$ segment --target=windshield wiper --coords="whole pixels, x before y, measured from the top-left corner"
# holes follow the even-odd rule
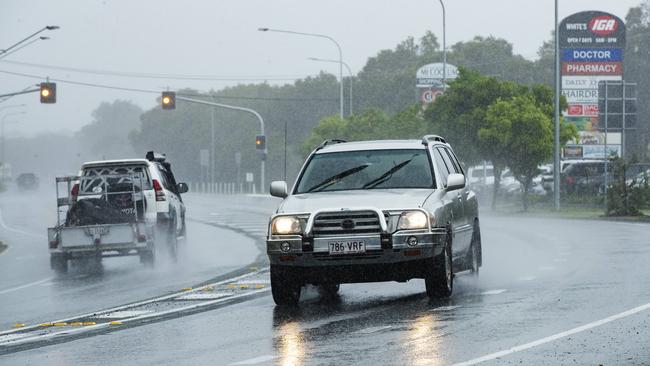
[[[362,170],[368,167],[371,164],[365,164],[343,171],[324,180],[308,189],[306,192],[310,192],[319,191],[324,189],[331,185],[336,183],[342,179],[350,175],[357,173]]]
[[[373,188],[380,184],[381,184],[392,178],[392,175],[396,172],[401,169],[408,164],[414,159],[412,158],[399,163],[392,168],[377,178],[364,184],[361,188]]]

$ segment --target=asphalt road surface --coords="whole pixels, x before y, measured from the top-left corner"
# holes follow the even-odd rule
[[[0,356],[0,364],[67,365],[155,365],[164,364],[187,365],[344,365],[451,365],[455,364],[518,365],[561,364],[650,365],[650,241],[646,224],[521,217],[491,216],[483,213],[481,225],[483,239],[484,263],[478,280],[465,276],[457,276],[453,296],[447,300],[431,301],[424,295],[424,282],[343,285],[338,298],[326,300],[313,287],[306,290],[297,309],[276,308],[269,294],[218,309],[89,337],[68,342]],[[121,293],[120,286],[145,272],[136,263],[121,263],[107,269],[100,278],[75,278],[49,286],[36,285],[4,294],[2,288],[21,285],[14,275],[0,287],[0,307],[4,316],[7,303],[11,313],[20,314],[19,305],[23,302],[23,312],[43,314],[53,310],[45,308],[64,302],[53,288],[63,288],[86,308],[110,306],[102,301],[120,302],[127,299],[91,299],[105,287]],[[222,255],[264,234],[264,218],[278,201],[255,197],[194,197],[187,198],[191,212],[220,226],[210,241]],[[27,283],[52,275],[47,270],[30,278],[32,270],[15,265],[10,272],[4,267],[21,256],[46,252],[43,245],[33,238],[30,250],[23,251],[14,246],[0,256],[1,276],[17,270]],[[165,283],[175,276],[170,275],[167,280],[151,283],[151,293],[169,290]],[[206,267],[207,274],[200,269],[183,280],[213,275]],[[10,219],[4,199],[0,206],[8,226]],[[18,219],[20,230],[29,230],[32,224]],[[68,308],[59,312],[69,315],[80,309]],[[139,297],[137,291],[127,291],[129,298]],[[2,235],[21,235],[3,230]],[[72,283],[83,285],[77,292]],[[3,325],[16,320],[2,319]],[[216,255],[202,261],[218,260]]]

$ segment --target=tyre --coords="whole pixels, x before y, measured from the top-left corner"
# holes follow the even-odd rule
[[[319,292],[322,297],[327,298],[333,298],[337,296],[340,288],[339,284],[326,283],[324,284],[320,284],[318,287]]]
[[[276,305],[285,306],[296,306],[300,297],[302,285],[299,278],[296,278],[294,271],[281,268],[272,265],[270,269],[271,287],[273,299]]]
[[[50,265],[52,270],[54,270],[57,275],[62,275],[67,273],[68,269],[68,261],[65,257],[65,256],[57,254],[51,254],[50,259]]]
[[[469,268],[470,272],[473,276],[478,276],[481,263],[481,244],[480,227],[478,221],[475,221],[470,248]]]
[[[175,262],[178,258],[178,237],[176,232],[177,222],[175,217],[171,222],[167,232],[166,237],[167,246],[171,259]]]
[[[154,241],[150,241],[149,243],[148,241],[147,249],[141,250],[139,253],[140,259],[140,263],[146,266],[147,267],[153,267],[155,263],[156,255],[156,242]]]
[[[425,276],[425,283],[427,295],[431,298],[446,298],[450,296],[453,290],[453,281],[452,256],[450,235],[448,235],[443,252],[433,260],[433,265]]]

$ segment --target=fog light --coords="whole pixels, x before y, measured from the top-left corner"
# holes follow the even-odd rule
[[[281,251],[286,253],[290,251],[291,247],[290,243],[288,242],[283,242],[280,247]]]
[[[418,239],[414,236],[409,236],[407,240],[407,244],[410,246],[416,246],[418,243]]]

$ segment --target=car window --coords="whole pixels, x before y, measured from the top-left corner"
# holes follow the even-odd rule
[[[447,154],[455,169],[455,172],[460,174],[464,174],[462,167],[460,163],[453,152],[449,149],[445,148],[444,150]]]
[[[437,148],[432,150],[434,150],[434,160],[439,171],[441,175],[442,181],[446,183],[448,176],[450,173],[449,169],[446,164],[440,151]]]
[[[401,188],[434,188],[434,180],[431,170],[431,164],[425,149],[387,149],[385,150],[371,150],[322,153],[313,155],[298,183],[296,193],[302,193],[323,191]]]

